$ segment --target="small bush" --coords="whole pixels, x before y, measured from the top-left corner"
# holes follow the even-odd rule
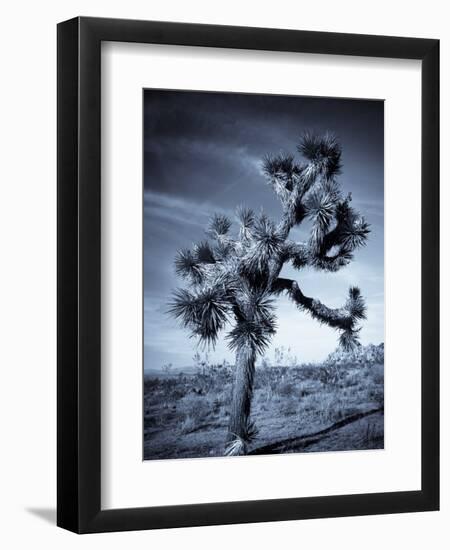
[[[374,383],[377,384],[384,384],[384,366],[380,364],[378,364],[373,366],[371,370],[372,372],[372,378]]]
[[[374,401],[377,405],[382,406],[384,405],[384,393],[383,389],[378,387],[379,388],[372,388],[368,390],[367,395],[370,400]]]
[[[281,407],[281,412],[284,414],[289,416],[297,413],[299,408],[299,405],[297,400],[291,396],[284,401]]]
[[[161,381],[157,378],[150,377],[146,376],[144,380],[144,386],[145,392],[153,390],[159,387]]]
[[[289,397],[293,395],[295,391],[294,385],[290,382],[286,381],[284,381],[277,386],[276,391],[279,395],[285,397]]]
[[[338,366],[334,364],[324,364],[318,368],[318,377],[321,382],[325,385],[331,385],[333,386],[338,384],[341,378],[341,374],[340,370]]]
[[[359,379],[356,373],[350,373],[345,376],[342,381],[343,387],[346,388],[357,386],[359,383]]]

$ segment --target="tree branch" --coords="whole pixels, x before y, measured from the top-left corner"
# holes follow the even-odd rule
[[[330,271],[336,271],[351,261],[353,257],[352,252],[357,248],[365,245],[367,237],[370,232],[369,224],[354,209],[349,206],[351,199],[350,194],[345,200],[338,203],[336,208],[335,217],[336,224],[334,228],[320,236],[311,247],[310,264],[314,267]],[[329,254],[333,247],[337,247],[337,251],[331,256]]]
[[[326,271],[335,272],[346,265],[348,265],[353,258],[353,254],[348,249],[339,244],[336,253],[330,256],[328,254],[315,251],[310,253],[308,264],[312,267]]]
[[[347,303],[345,307],[333,309],[326,306],[318,300],[305,296],[299,287],[298,283],[294,280],[282,278],[278,278],[273,285],[271,290],[275,293],[280,293],[286,290],[292,300],[296,303],[299,308],[308,312],[314,318],[320,322],[326,324],[331,327],[345,331],[354,332],[355,330],[356,317]]]
[[[309,247],[307,243],[300,242],[286,241],[282,256],[283,262],[290,261],[295,269],[301,269],[306,266],[310,264],[310,251]]]
[[[337,271],[342,267],[350,262],[353,256],[344,246],[338,246],[336,252],[332,255],[327,255],[328,251],[323,253],[316,250],[307,243],[296,243],[291,241],[287,241],[284,248],[284,252],[282,258],[283,263],[287,261],[291,261],[293,267],[298,270],[308,266],[332,272]]]

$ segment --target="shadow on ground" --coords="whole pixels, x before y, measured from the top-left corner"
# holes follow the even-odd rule
[[[48,523],[56,525],[56,508],[43,508],[33,507],[31,508],[26,508],[26,511],[32,515],[33,515]]]

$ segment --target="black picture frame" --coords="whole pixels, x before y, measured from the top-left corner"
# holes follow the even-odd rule
[[[77,533],[86,533],[208,525],[439,510],[439,40],[425,39],[163,22],[78,17],[58,24],[58,131],[58,285],[57,468],[57,525]],[[101,510],[101,367],[101,292],[100,171],[101,163],[100,130],[101,124],[100,55],[101,41],[112,41],[295,52],[422,60],[422,243],[422,295],[411,299],[421,299],[422,312],[421,329],[421,420],[421,491],[413,491],[217,503]]]

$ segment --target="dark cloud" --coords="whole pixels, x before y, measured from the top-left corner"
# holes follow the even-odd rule
[[[144,106],[145,188],[156,190],[177,187],[178,193],[183,194],[183,186],[194,194],[201,189],[217,187],[243,177],[256,178],[256,172],[247,169],[239,157],[249,157],[255,162],[263,158],[265,154],[281,150],[294,152],[299,136],[307,129],[322,132],[329,130],[337,134],[343,145],[343,156],[347,178],[359,180],[358,184],[372,188],[374,197],[383,190],[382,172],[383,168],[383,102],[343,99],[335,99],[266,95],[146,90]],[[180,185],[179,178],[188,180],[185,186]],[[170,173],[163,168],[170,165]]]
[[[347,283],[351,280],[360,284],[368,297],[378,308],[378,318],[368,320],[367,334],[381,334],[384,320],[379,318],[379,306],[382,301],[383,286],[384,130],[384,105],[382,101],[222,93],[146,90],[144,96],[144,284],[146,306],[146,363],[173,360],[174,364],[185,361],[190,357],[193,343],[163,311],[171,289],[178,285],[173,268],[173,258],[177,249],[188,246],[204,237],[204,229],[209,215],[216,210],[231,214],[237,205],[244,203],[256,209],[262,207],[273,217],[279,216],[280,207],[261,174],[260,163],[265,154],[283,151],[295,153],[299,136],[306,130],[331,131],[339,136],[343,149],[343,173],[340,177],[344,190],[352,192],[354,203],[367,217],[373,229],[368,246],[357,253],[356,262],[338,274],[309,277],[310,290],[332,300],[338,289],[337,306],[342,301]],[[332,349],[310,350],[306,356],[322,357]],[[330,288],[330,276],[334,278]]]

